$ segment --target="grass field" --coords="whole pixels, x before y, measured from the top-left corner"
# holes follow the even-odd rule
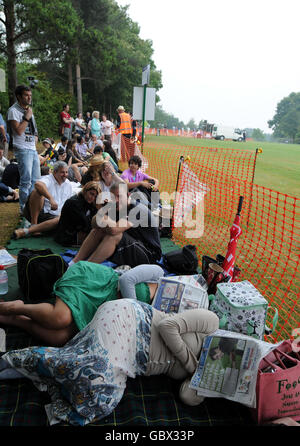
[[[226,251],[228,232],[232,219],[231,211],[232,207],[231,199],[240,192],[242,171],[235,151],[230,151],[231,155],[209,150],[202,153],[209,154],[215,152],[222,161],[224,158],[232,160],[224,164],[232,173],[235,169],[235,176],[238,180],[229,193],[219,194],[217,185],[222,185],[222,175],[216,179],[216,169],[212,179],[208,168],[217,169],[216,161],[198,156],[197,149],[190,150],[189,147],[202,147],[244,150],[254,153],[258,147],[263,151],[258,155],[254,180],[256,184],[287,195],[300,198],[299,172],[300,168],[300,146],[270,143],[259,144],[254,142],[236,143],[228,141],[205,140],[181,137],[147,136],[145,142],[145,149],[149,156],[149,174],[152,166],[151,159],[155,165],[155,176],[161,180],[166,177],[171,190],[175,189],[177,163],[180,155],[191,154],[190,165],[196,171],[201,168],[201,180],[210,182],[212,198],[206,201],[206,230],[201,240],[187,241],[196,245],[199,258],[204,254],[214,256],[219,252],[224,255]],[[273,193],[264,191],[264,198],[256,197],[252,205],[256,207],[256,214],[247,222],[244,218],[242,235],[238,248],[240,252],[239,263],[246,278],[252,282],[279,310],[279,327],[289,334],[291,328],[299,326],[299,304],[296,298],[299,291],[299,275],[295,268],[297,261],[296,236],[289,225],[293,211],[293,199],[286,200],[284,196],[280,197],[280,205],[284,205],[285,223],[282,222],[282,209],[277,212],[277,201],[273,202]],[[18,222],[18,203],[5,204],[3,202],[0,206],[0,247],[8,242]],[[180,231],[176,230],[174,234],[176,239],[185,244]],[[245,196],[243,211],[247,216],[247,201]],[[172,145],[176,146],[175,156],[170,156]],[[267,203],[269,205],[266,222],[264,218]],[[119,163],[122,170],[127,167],[127,163]],[[214,208],[218,206],[219,212]],[[276,228],[272,226],[276,223]]]
[[[252,141],[246,142],[221,141],[205,139],[197,139],[184,137],[158,136],[146,135],[145,142],[152,142],[164,144],[170,144],[186,146],[229,148],[254,151],[258,148],[262,148],[262,153],[258,154],[254,182],[259,185],[284,193],[288,195],[300,198],[300,145],[272,143],[261,143]]]

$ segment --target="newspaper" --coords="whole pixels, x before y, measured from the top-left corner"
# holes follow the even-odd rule
[[[166,313],[179,313],[189,309],[208,308],[209,304],[207,291],[204,288],[200,283],[202,283],[202,275],[186,275],[184,276],[174,276],[164,277],[159,280],[158,286],[152,303],[153,307]]]
[[[217,330],[213,334],[205,338],[203,344],[197,368],[191,380],[189,387],[197,391],[198,395],[210,397],[221,397],[244,404],[249,407],[256,408],[256,383],[259,364],[261,359],[281,343],[275,344],[268,343],[239,333],[221,330]]]
[[[6,266],[10,265],[14,265],[17,264],[17,259],[15,258],[10,254],[8,252],[6,249],[0,249],[0,265]]]

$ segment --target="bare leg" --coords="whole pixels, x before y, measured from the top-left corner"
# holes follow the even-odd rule
[[[45,328],[41,326],[37,323],[33,321],[29,318],[25,316],[14,315],[10,316],[6,316],[0,315],[0,325],[4,325],[13,326],[17,327],[21,329],[35,337],[40,339],[49,346],[62,346],[72,338],[79,331],[74,323],[70,324],[69,326],[63,329],[57,330],[53,330]]]
[[[43,207],[44,203],[44,197],[41,195],[34,189],[31,193],[29,199],[29,206],[31,218],[31,223],[36,225],[38,221],[38,217],[40,212]]]
[[[74,256],[73,262],[76,263],[82,260],[84,260],[88,258],[99,244],[105,235],[103,230],[100,228],[96,228],[98,229],[92,229],[89,234],[85,239],[82,244],[79,251],[75,257]]]
[[[71,310],[61,299],[57,298],[56,299],[55,305],[47,303],[33,304],[26,304],[21,300],[6,302],[0,302],[0,315],[21,315],[26,316],[45,328],[55,330],[63,329],[69,326],[73,321]]]
[[[123,233],[117,235],[111,236],[113,235],[107,235],[103,238],[101,242],[88,259],[89,262],[97,263],[101,263],[107,259],[113,254],[123,235]]]
[[[60,216],[54,218],[35,225],[30,227],[29,227],[27,231],[22,228],[16,229],[14,232],[15,238],[18,239],[26,236],[27,235],[40,233],[49,231],[53,229],[58,225],[59,220]]]
[[[75,164],[74,164],[70,167],[72,167],[74,174],[75,177],[78,182],[81,183],[81,178],[82,180],[81,176],[78,166]]]

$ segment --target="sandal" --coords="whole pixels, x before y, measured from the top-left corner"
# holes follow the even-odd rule
[[[16,229],[13,234],[13,238],[16,240],[17,240],[24,237],[28,236],[29,234],[28,228],[18,228],[20,229]]]

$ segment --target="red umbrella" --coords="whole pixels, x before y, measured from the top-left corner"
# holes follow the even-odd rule
[[[237,241],[242,232],[240,225],[240,214],[244,197],[240,196],[239,201],[238,210],[234,221],[230,231],[230,240],[228,244],[228,249],[222,266],[224,270],[225,274],[226,274],[230,277],[229,281],[231,281],[233,276],[235,260],[235,256],[237,244]]]

